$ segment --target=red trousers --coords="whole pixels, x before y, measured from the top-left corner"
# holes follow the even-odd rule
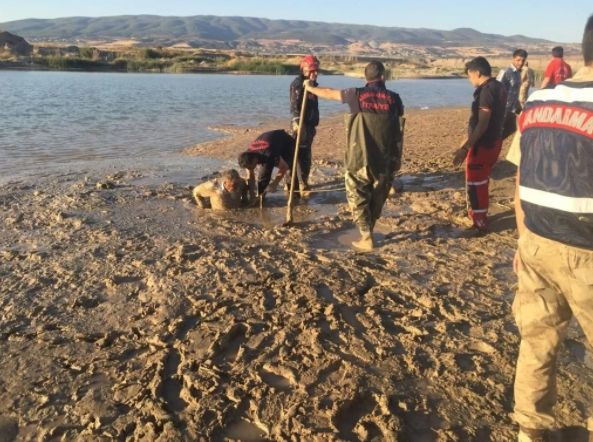
[[[468,152],[466,159],[466,180],[467,198],[468,214],[477,228],[482,229],[487,229],[487,217],[489,202],[489,180],[492,168],[496,162],[500,153],[502,146],[502,140],[498,140],[488,146],[480,145],[471,147]]]

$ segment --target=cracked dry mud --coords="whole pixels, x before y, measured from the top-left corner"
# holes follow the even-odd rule
[[[285,195],[272,195],[269,207],[219,215],[195,208],[190,198],[190,186],[168,184],[138,185],[143,170],[121,172],[110,176],[71,174],[35,182],[14,182],[0,186],[0,440],[217,440],[505,441],[513,439],[516,430],[511,420],[513,375],[519,340],[510,309],[515,281],[510,265],[516,243],[512,207],[513,167],[502,161],[496,166],[492,188],[493,234],[479,238],[467,237],[458,223],[465,213],[462,173],[450,167],[448,153],[463,134],[466,110],[412,111],[408,123],[404,164],[399,183],[405,191],[389,199],[378,227],[380,248],[371,254],[357,254],[348,248],[354,232],[342,191],[319,193],[295,208],[295,227],[283,227]],[[578,327],[572,327],[559,361],[559,422],[579,433],[586,400],[593,395],[592,356]],[[326,189],[342,187],[339,166],[343,130],[338,118],[324,121],[315,146],[313,183]],[[231,158],[261,129],[237,129],[230,139],[195,147],[192,152]]]

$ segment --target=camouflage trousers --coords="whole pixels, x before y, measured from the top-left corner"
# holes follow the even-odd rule
[[[549,429],[555,426],[554,406],[556,401],[556,367],[559,350],[573,314],[581,326],[589,345],[593,345],[593,251],[569,246],[541,237],[527,230],[520,238],[518,246],[520,261],[518,276],[518,288],[513,305],[513,311],[521,336],[521,341],[516,370],[514,393],[515,401],[514,418],[523,428],[538,429]],[[587,429],[593,430],[593,391],[589,396]]]
[[[364,167],[354,172],[347,170],[345,176],[346,195],[352,214],[355,223],[361,231],[372,231],[379,217],[392,185],[395,172],[377,174],[373,174],[369,167]]]

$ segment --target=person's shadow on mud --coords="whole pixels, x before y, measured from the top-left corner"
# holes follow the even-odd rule
[[[506,160],[499,160],[492,168],[491,178],[495,180],[501,180],[506,178],[515,177],[517,172],[517,167],[512,163]]]

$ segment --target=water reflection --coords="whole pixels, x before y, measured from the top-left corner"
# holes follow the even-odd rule
[[[288,89],[292,76],[265,76],[141,74],[0,71],[0,175],[4,177],[26,172],[36,167],[68,166],[74,161],[84,168],[93,168],[98,161],[134,159],[139,167],[147,160],[158,157],[166,162],[183,148],[221,136],[207,128],[230,123],[237,125],[255,125],[270,119],[289,118]],[[403,80],[391,82],[387,85],[400,93],[407,107],[466,106],[472,90],[466,80]],[[322,85],[340,88],[360,86],[363,80],[338,76],[325,76],[320,79]],[[320,105],[321,116],[346,111],[340,103],[322,101]]]

